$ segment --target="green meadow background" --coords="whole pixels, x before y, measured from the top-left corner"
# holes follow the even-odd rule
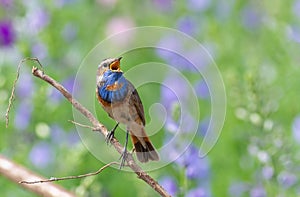
[[[199,123],[197,135],[188,150],[177,160],[162,168],[149,173],[174,196],[206,197],[213,196],[249,196],[253,197],[276,196],[300,196],[300,148],[300,0],[283,1],[195,0],[174,1],[170,0],[129,1],[113,0],[64,0],[38,1],[0,0],[0,154],[27,168],[46,177],[57,177],[81,174],[98,170],[104,164],[93,156],[81,141],[75,126],[67,121],[73,119],[72,107],[58,92],[42,81],[31,76],[31,67],[34,63],[28,62],[22,67],[16,91],[16,97],[11,109],[9,127],[5,129],[5,114],[18,63],[25,57],[37,57],[44,66],[45,72],[63,84],[68,90],[72,90],[76,74],[82,61],[97,44],[109,36],[133,27],[150,26],[161,26],[176,29],[194,38],[208,50],[221,73],[226,90],[227,102],[225,123],[217,143],[205,158],[200,159],[197,154],[208,124],[210,113],[210,94],[205,82],[188,64],[178,57],[152,50],[142,50],[132,55],[128,54],[124,60],[129,63],[123,65],[122,70],[126,71],[133,65],[146,59],[155,60],[172,65],[190,79],[197,95],[201,113],[201,118],[196,120],[190,117],[191,124]],[[135,173],[123,172],[110,167],[97,176],[80,179],[57,182],[63,187],[79,196],[158,196],[150,187],[136,177]],[[148,110],[154,100],[166,104],[170,117],[157,136],[153,136],[153,143],[161,146],[170,136],[178,118],[178,105],[161,86],[154,85],[138,90],[146,111],[146,121],[150,121]],[[0,196],[37,196],[0,175]],[[108,128],[112,128],[114,123],[95,101],[97,115]],[[180,92],[185,87],[170,76],[166,76],[166,83],[175,84]],[[170,47],[182,47],[175,38],[160,40],[168,43]],[[116,136],[123,144],[124,132],[117,132]],[[126,43],[126,38],[120,38],[120,43],[115,43],[114,47]],[[104,144],[104,139],[99,136],[99,144]],[[112,147],[104,150],[115,152]],[[87,78],[95,78],[96,73]]]

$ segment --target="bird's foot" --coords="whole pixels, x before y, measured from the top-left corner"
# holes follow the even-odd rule
[[[108,145],[114,137],[114,130],[110,131],[109,131],[105,139],[105,141],[107,144]]]
[[[127,157],[128,154],[126,148],[124,148],[121,155],[119,159],[121,159],[120,169],[124,167],[125,165],[125,164]]]
[[[108,133],[105,140],[105,141],[108,145],[114,137],[114,135],[115,131],[119,124],[120,123],[117,123],[114,128],[110,131]]]
[[[131,149],[131,153],[132,155],[135,151],[136,153],[136,150],[134,146],[132,150]]]

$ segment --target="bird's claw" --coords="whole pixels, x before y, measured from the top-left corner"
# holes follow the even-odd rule
[[[131,154],[133,154],[136,150],[134,146],[132,150],[131,149]]]
[[[114,137],[114,133],[117,128],[119,124],[120,123],[117,123],[114,128],[110,131],[108,133],[105,140],[108,145],[110,143],[108,142],[112,142],[111,141]]]
[[[114,131],[109,131],[105,139],[105,141],[107,144],[108,145],[114,137]]]
[[[120,169],[125,166],[125,163],[127,158],[127,154],[128,154],[126,149],[124,147],[124,150],[123,150],[121,155],[119,159],[121,159]]]

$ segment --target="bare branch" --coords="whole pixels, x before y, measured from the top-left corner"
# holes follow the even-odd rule
[[[6,111],[5,117],[6,121],[6,128],[8,127],[9,121],[9,115],[12,104],[15,96],[15,92],[16,84],[18,80],[21,66],[22,66],[25,61],[32,60],[38,63],[42,69],[42,66],[38,59],[36,58],[26,58],[21,61],[20,62],[17,68],[17,74],[15,79],[13,83],[11,94],[10,99],[9,97],[9,102],[8,107]]]
[[[86,125],[76,122],[72,120],[67,120],[70,122],[74,124],[84,128],[88,128],[94,131],[99,130],[95,128],[88,125]]]
[[[64,180],[77,179],[86,177],[91,176],[97,175],[103,171],[105,169],[110,166],[114,164],[120,164],[117,162],[112,162],[110,163],[109,163],[105,165],[95,172],[85,174],[74,176],[70,176],[58,178],[52,177],[49,179],[38,180],[32,181],[21,181],[18,183],[25,184],[31,184],[44,183],[58,181]]]
[[[108,132],[107,128],[96,119],[93,114],[89,111],[83,106],[75,99],[72,96],[62,85],[49,76],[47,75],[36,67],[32,67],[32,74],[50,84],[63,94],[63,95],[73,106],[75,108],[81,113],[90,121],[94,128],[97,128],[97,131],[101,132],[106,138],[108,134]],[[138,178],[142,179],[144,181],[162,196],[170,196],[162,186],[158,184],[159,183],[141,169],[141,168],[134,160],[131,153],[127,153],[126,161],[129,167],[137,174]],[[120,153],[121,155],[124,148],[115,137],[111,141],[111,143],[116,150]]]
[[[83,124],[72,122],[77,125],[89,128],[94,131],[97,131],[101,133],[106,137],[108,134],[107,128],[96,119],[93,114],[89,111],[76,100],[72,96],[62,85],[49,76],[45,74],[43,70],[38,69],[37,67],[32,67],[32,74],[36,77],[40,78],[54,87],[60,92],[61,92],[66,99],[81,113],[90,121],[93,126],[81,125]],[[136,173],[138,177],[144,181],[162,196],[170,196],[162,186],[158,184],[159,183],[141,169],[140,165],[137,165],[133,158],[131,153],[127,153],[126,161],[129,167]],[[25,58],[19,63],[17,71],[17,76],[13,84],[11,95],[9,100],[9,104],[6,113],[6,127],[9,122],[9,114],[14,97],[16,84],[19,77],[20,68],[22,64],[26,61],[31,60],[37,62],[42,69],[42,66],[37,58]],[[124,149],[124,148],[115,137],[110,142],[120,155]],[[58,178],[53,178],[48,180],[48,181],[38,177],[39,178],[31,178],[34,180],[42,180],[42,182],[49,182],[56,181]],[[28,183],[23,185],[27,185],[26,188],[30,183],[30,181],[26,181],[21,183]],[[65,179],[70,179],[70,177],[62,177]],[[25,175],[22,179],[28,178]],[[81,176],[86,176],[84,175],[78,175]],[[19,178],[18,182],[21,180]],[[9,174],[10,172],[6,173]],[[49,184],[51,183],[44,183]]]
[[[44,178],[40,176],[23,167],[0,155],[0,174],[18,184],[20,180],[28,179],[29,180],[37,180],[42,179]],[[30,185],[22,184],[21,186],[41,196],[48,197],[75,197],[75,194],[70,193],[60,186],[56,184],[52,183],[44,183],[46,184],[42,184]]]

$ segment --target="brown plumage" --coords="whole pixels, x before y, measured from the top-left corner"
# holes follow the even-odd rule
[[[99,65],[97,73],[97,86],[96,91],[97,97],[104,110],[109,114],[109,116],[118,122],[126,125],[132,140],[136,152],[137,158],[140,162],[147,162],[151,160],[157,161],[159,158],[158,154],[152,144],[144,129],[145,125],[145,119],[143,106],[140,98],[137,91],[131,83],[123,77],[122,72],[120,69],[119,64],[120,58],[118,59],[106,59]]]

